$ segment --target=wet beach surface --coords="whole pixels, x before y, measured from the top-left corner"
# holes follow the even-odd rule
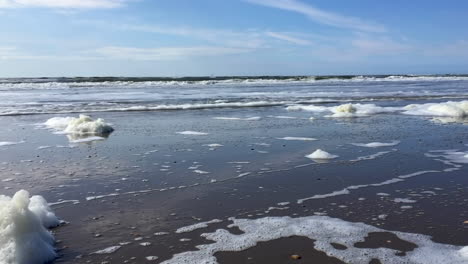
[[[466,164],[452,163],[441,150],[458,150],[466,153],[468,127],[462,123],[442,124],[425,117],[390,114],[382,114],[356,118],[327,118],[315,113],[286,111],[284,107],[219,109],[188,111],[133,112],[120,113],[106,112],[92,114],[113,124],[115,131],[105,140],[81,143],[70,143],[66,135],[56,134],[37,125],[56,115],[5,116],[0,118],[2,140],[24,143],[0,147],[0,188],[5,195],[11,195],[22,188],[44,196],[61,219],[68,223],[54,229],[59,256],[55,263],[159,263],[172,258],[174,254],[195,250],[197,245],[215,243],[200,235],[224,228],[233,234],[243,234],[229,218],[252,219],[289,216],[294,218],[323,215],[351,222],[361,222],[383,230],[430,235],[434,242],[462,246],[468,245],[467,219],[468,183]],[[314,240],[303,236],[295,236],[263,242],[240,252],[225,251],[214,254],[219,263],[344,263],[338,259],[314,249]],[[413,243],[399,239],[392,232],[374,232],[356,247],[372,248],[381,247],[394,249],[403,255],[415,249]],[[317,162],[304,157],[319,148],[340,157],[326,162]],[[401,141],[393,146],[370,148],[357,146],[350,143],[389,142]],[[179,228],[216,219],[205,227],[177,233]],[[104,254],[94,252],[119,245],[115,252]],[[203,132],[207,135],[185,135],[176,133],[184,131]],[[284,140],[283,137],[306,137],[318,140]],[[293,259],[291,255],[298,255],[301,259]]]

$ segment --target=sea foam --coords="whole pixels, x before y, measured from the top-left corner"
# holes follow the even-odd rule
[[[276,138],[278,139],[292,141],[314,141],[318,140],[316,138],[302,137],[284,137],[280,138]]]
[[[233,120],[250,121],[257,121],[261,119],[261,117],[257,116],[253,116],[255,117],[247,117],[243,118],[239,117],[215,117],[212,119],[223,120]]]
[[[43,197],[39,196],[35,196],[29,197],[29,193],[24,190],[20,190],[12,197],[0,195],[0,264],[26,264],[45,263],[52,260],[57,257],[54,247],[54,237],[46,228],[57,226],[59,221]]]
[[[320,106],[310,105],[295,105],[287,107],[286,109],[291,111],[295,111],[299,110],[315,112],[330,112],[332,113],[326,117],[342,118],[346,118],[359,117],[369,116],[382,113],[387,113],[394,112],[399,110],[399,108],[391,107],[384,107],[378,106],[374,104],[353,104],[349,103],[331,107]]]
[[[109,135],[114,130],[110,124],[104,122],[104,120],[100,118],[94,120],[89,116],[80,114],[78,118],[72,117],[54,117],[47,120],[44,124],[48,127],[63,133],[79,135]]]
[[[214,242],[196,246],[197,250],[178,253],[168,260],[161,263],[165,264],[186,263],[218,263],[214,253],[224,251],[241,251],[255,246],[260,242],[272,241],[284,237],[298,236],[305,237],[315,240],[314,248],[347,263],[353,264],[370,263],[374,259],[379,259],[382,263],[393,264],[401,263],[430,264],[448,263],[457,264],[468,263],[468,247],[462,247],[436,243],[428,236],[418,234],[398,232],[392,232],[402,240],[416,244],[418,247],[402,255],[395,249],[381,247],[377,248],[367,248],[355,247],[356,243],[364,241],[370,232],[391,232],[362,223],[354,223],[325,216],[308,216],[299,218],[283,217],[268,217],[257,219],[243,219],[229,218],[234,223],[227,227],[237,227],[243,234],[233,234],[226,229],[219,229],[211,233],[205,233],[200,236]],[[333,243],[344,245],[347,249],[338,249],[334,247]]]
[[[290,111],[298,111],[298,110],[314,112],[330,112],[331,114],[326,117],[330,117],[340,118],[345,117],[361,117],[374,115],[384,113],[400,113],[408,115],[433,116],[440,117],[464,118],[468,116],[468,100],[463,101],[450,101],[438,103],[412,104],[401,107],[388,107],[378,106],[374,104],[350,104],[352,103],[328,107],[324,106],[308,105],[296,105],[288,106],[286,109]]]
[[[208,135],[208,133],[195,131],[182,131],[180,132],[176,132],[177,134],[184,135],[188,135],[199,136]]]
[[[451,101],[440,103],[415,104],[408,105],[404,107],[404,114],[412,115],[435,116],[461,117],[460,118],[468,116],[468,99],[463,101],[455,102]]]
[[[334,155],[320,149],[317,149],[317,150],[310,154],[306,156],[308,158],[318,160],[324,160],[333,159],[339,157],[336,155]]]
[[[3,146],[8,146],[20,144],[26,142],[24,141],[15,142],[7,141],[4,141],[0,142],[0,147]]]
[[[363,147],[373,148],[382,147],[395,146],[399,144],[400,142],[401,141],[394,140],[394,141],[386,143],[384,142],[380,142],[362,143],[350,143],[353,145]]]

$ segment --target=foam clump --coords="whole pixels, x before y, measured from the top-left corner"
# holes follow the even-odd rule
[[[306,237],[315,240],[314,248],[340,260],[346,263],[354,264],[369,263],[374,259],[378,259],[381,263],[392,264],[408,263],[421,264],[434,264],[445,263],[458,264],[467,263],[468,258],[468,247],[462,247],[436,243],[428,236],[417,234],[389,231],[361,223],[354,223],[325,216],[309,216],[300,218],[282,217],[268,217],[257,219],[243,219],[229,218],[233,223],[228,228],[237,227],[243,234],[233,234],[226,229],[218,229],[211,233],[205,233],[200,236],[214,242],[196,246],[197,250],[184,252],[176,254],[170,259],[163,262],[163,264],[188,263],[218,263],[215,253],[225,251],[241,251],[255,246],[260,242],[272,241],[281,238],[295,236]],[[399,255],[399,250],[381,247],[377,248],[364,248],[356,247],[355,244],[364,240],[372,232],[391,232],[401,239],[417,245],[415,249]],[[338,249],[334,247],[333,243],[344,245],[346,249]]]
[[[317,149],[317,150],[310,154],[306,156],[307,158],[321,160],[333,159],[339,157],[336,155],[334,155],[320,149]]]
[[[461,249],[459,251],[460,256],[468,261],[468,246],[466,246]]]
[[[30,196],[26,190],[20,190],[12,197],[0,195],[0,264],[37,264],[49,262],[57,257],[54,247],[54,236],[45,228],[50,228],[59,225],[59,220],[52,211],[46,201],[42,196]]]
[[[387,113],[394,112],[399,110],[398,108],[388,107],[384,107],[378,106],[374,104],[353,104],[349,103],[336,106],[328,107],[323,106],[307,105],[295,105],[287,107],[287,110],[299,110],[315,112],[331,112],[331,114],[326,117],[342,118],[359,117],[369,116],[382,113]]]
[[[328,116],[338,118],[346,117],[361,117],[374,115],[383,113],[387,113],[396,111],[397,110],[390,107],[381,107],[374,104],[344,104],[334,107],[330,107],[329,109],[333,114]]]
[[[350,103],[349,104],[345,104],[341,105],[338,106],[334,109],[336,113],[355,113],[357,110],[357,108]]]
[[[68,134],[87,135],[107,135],[114,131],[113,127],[109,124],[103,121],[103,119],[99,118],[95,120],[89,116],[80,114],[78,118],[72,117],[54,117],[47,120],[44,124],[48,127]]]
[[[468,116],[468,100],[466,100],[457,102],[451,101],[440,103],[415,104],[408,105],[404,107],[404,114],[412,115],[435,116],[439,116],[454,117],[463,118]]]

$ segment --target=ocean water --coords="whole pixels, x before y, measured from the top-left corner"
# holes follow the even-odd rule
[[[27,79],[0,79],[0,89],[2,100],[0,100],[0,115],[25,115],[47,113],[83,113],[117,111],[149,111],[223,108],[262,107],[313,103],[318,104],[353,102],[368,102],[417,100],[421,101],[436,100],[452,100],[468,98],[468,76],[447,76],[339,76],[317,77],[265,77],[161,78],[57,78]]]
[[[6,205],[0,221],[0,260],[20,256],[43,256],[11,263],[40,263],[55,258],[57,263],[147,263],[289,263],[291,254],[298,254],[306,261],[321,263],[374,263],[377,258],[383,263],[468,263],[467,209],[468,159],[468,76],[344,76],[306,77],[116,78],[0,79],[0,150],[0,201]],[[25,215],[25,224],[12,231],[1,227],[11,226],[19,212],[31,207],[28,196],[21,188],[41,197],[39,217],[32,212]],[[45,215],[62,220],[51,236],[45,228],[51,228],[40,217]],[[32,230],[32,236],[23,236],[21,230]]]

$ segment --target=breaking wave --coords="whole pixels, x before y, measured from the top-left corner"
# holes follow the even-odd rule
[[[207,85],[252,84],[256,85],[261,84],[290,83],[307,82],[311,83],[318,82],[392,82],[405,81],[409,82],[434,81],[464,81],[468,80],[468,75],[366,75],[330,75],[326,76],[244,76],[196,77],[85,77],[63,78],[6,78],[0,79],[0,90],[7,89],[31,89],[32,86],[43,89],[54,89],[66,87],[109,86],[122,86],[127,87],[133,85],[173,86],[196,85]]]

